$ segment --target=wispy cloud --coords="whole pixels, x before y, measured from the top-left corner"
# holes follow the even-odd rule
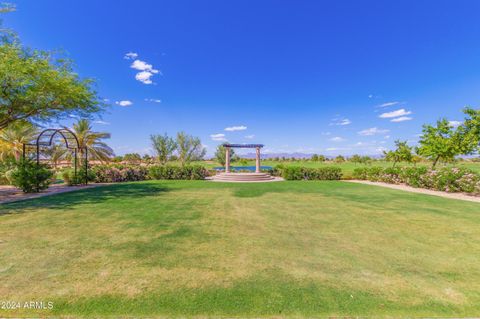
[[[382,104],[378,105],[378,107],[387,107],[396,105],[400,103],[399,101],[393,101],[391,102],[386,102]]]
[[[382,118],[391,118],[408,115],[412,113],[411,111],[406,111],[406,110],[402,108],[391,112],[382,113],[379,117]]]
[[[245,138],[248,139],[252,139],[256,136],[252,134],[253,135],[246,135]]]
[[[110,125],[110,123],[105,121],[99,120],[97,120],[92,123],[103,125]]]
[[[239,125],[241,126],[237,126],[227,127],[223,130],[228,131],[242,131],[247,129],[247,127],[243,125]]]
[[[161,100],[159,99],[146,98],[144,99],[146,102],[161,103]]]
[[[217,134],[211,134],[210,136],[213,141],[227,141],[226,137],[225,139],[225,134],[219,133]]]
[[[366,136],[370,136],[375,135],[388,133],[390,131],[387,129],[380,129],[376,127],[372,127],[358,132],[359,135]]]
[[[348,118],[336,118],[331,121],[330,125],[334,125],[343,126],[348,125],[352,123]]]
[[[400,122],[412,120],[413,118],[405,116],[401,116],[401,117],[394,118],[389,121],[393,122]]]
[[[128,100],[123,100],[119,101],[116,101],[115,104],[117,104],[117,105],[125,107],[133,105],[133,102],[132,102]]]
[[[337,137],[339,136],[331,138],[330,137],[330,141],[336,142],[340,142],[345,141],[345,139],[341,137]]]
[[[129,52],[125,54],[124,59],[136,59],[138,56],[138,54],[134,52]]]

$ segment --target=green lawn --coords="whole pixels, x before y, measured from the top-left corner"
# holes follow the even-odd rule
[[[0,316],[84,316],[88,317],[117,316],[148,317],[171,316],[287,317],[338,316],[480,316],[480,204],[343,182],[289,182],[258,184],[227,184],[199,181],[149,181],[113,185],[0,206],[0,300],[54,302],[54,310],[0,311]]]

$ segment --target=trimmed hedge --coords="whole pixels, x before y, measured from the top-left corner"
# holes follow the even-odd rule
[[[286,180],[340,180],[342,177],[342,172],[341,168],[337,167],[330,167],[312,168],[292,166],[280,166],[280,165],[274,168],[273,174],[282,177]]]
[[[357,179],[382,182],[394,184],[405,184],[413,187],[430,189],[449,192],[460,192],[480,194],[480,175],[468,169],[462,168],[454,168],[446,167],[438,169],[431,169],[424,167],[399,167],[393,168],[371,167],[364,167],[360,168],[356,168],[353,173],[353,177]]]
[[[157,165],[149,167],[149,177],[153,179],[166,180],[202,180],[209,176],[209,172],[204,166],[198,165],[177,166],[163,165]]]

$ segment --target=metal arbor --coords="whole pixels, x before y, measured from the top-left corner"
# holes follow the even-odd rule
[[[36,161],[38,165],[40,162],[40,147],[45,146],[51,146],[56,136],[59,135],[64,141],[67,149],[73,151],[74,155],[74,174],[76,179],[77,174],[78,158],[78,151],[82,149],[85,159],[85,184],[88,184],[88,149],[85,147],[81,148],[77,136],[70,130],[66,128],[62,128],[58,129],[49,128],[44,130],[39,134],[34,143],[23,143],[23,159],[25,160],[27,146],[34,147],[36,154]]]

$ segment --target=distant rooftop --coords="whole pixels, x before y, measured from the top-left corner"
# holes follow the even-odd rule
[[[241,148],[262,148],[265,146],[262,144],[236,144],[224,143],[223,145],[224,147]]]

